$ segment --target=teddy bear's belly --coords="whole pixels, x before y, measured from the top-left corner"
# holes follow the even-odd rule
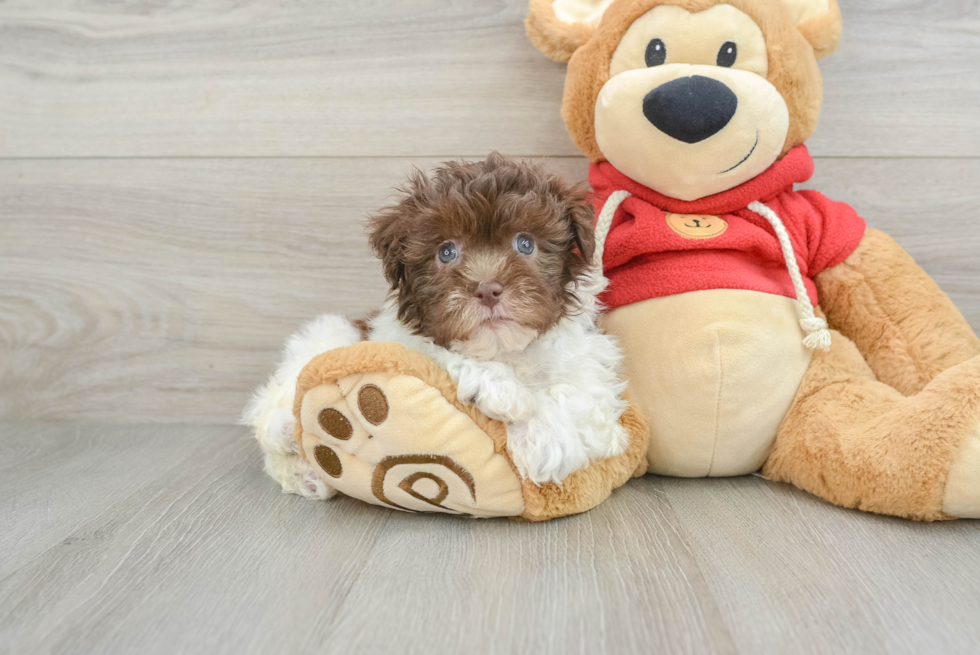
[[[617,337],[625,352],[624,364],[629,381],[630,398],[650,420],[649,471],[658,474],[688,477],[743,475],[759,469],[771,450],[776,433],[791,404],[810,361],[811,354],[802,344],[803,334],[798,321],[795,300],[786,297],[745,290],[716,289],[646,300],[617,308],[603,317],[602,327]]]

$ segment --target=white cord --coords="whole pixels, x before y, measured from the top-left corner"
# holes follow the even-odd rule
[[[748,205],[748,209],[758,214],[767,220],[773,228],[780,243],[787,268],[795,290],[801,326],[807,335],[803,342],[808,349],[820,349],[826,351],[830,349],[831,337],[827,322],[822,318],[816,316],[803,280],[801,272],[797,263],[794,250],[785,226],[777,214],[767,206],[756,200]]]
[[[614,216],[620,204],[627,198],[631,196],[630,192],[623,190],[618,190],[609,195],[597,219],[595,230],[595,240],[596,244],[594,258],[600,274],[603,272],[603,266],[604,244],[610,230]]]

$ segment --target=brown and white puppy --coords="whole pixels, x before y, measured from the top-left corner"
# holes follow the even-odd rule
[[[494,152],[485,162],[445,164],[428,177],[419,172],[402,188],[399,200],[370,218],[371,242],[381,260],[392,291],[380,313],[371,321],[370,340],[399,342],[429,356],[457,382],[460,401],[475,403],[486,415],[508,423],[508,447],[521,473],[535,482],[559,481],[597,457],[608,457],[623,451],[627,438],[617,421],[624,408],[619,352],[613,341],[595,328],[596,297],[605,281],[591,266],[594,244],[592,207],[583,193],[531,164],[514,162]]]
[[[618,420],[625,408],[620,353],[613,340],[596,329],[597,296],[606,282],[593,268],[593,212],[585,193],[530,164],[514,162],[494,152],[483,162],[445,164],[428,175],[418,171],[400,188],[396,201],[369,218],[370,242],[381,260],[391,293],[379,312],[358,329],[341,315],[322,315],[288,342],[282,365],[245,415],[267,453],[266,469],[287,491],[322,498],[332,494],[292,447],[292,394],[299,371],[314,355],[364,339],[400,343],[427,355],[456,381],[460,400],[507,424],[509,453],[521,473],[535,483],[558,482],[595,459],[617,455],[625,450],[628,439]]]

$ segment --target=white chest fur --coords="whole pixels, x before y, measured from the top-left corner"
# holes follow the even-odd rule
[[[509,451],[521,475],[536,483],[560,482],[569,474],[585,467],[592,459],[613,457],[624,452],[628,444],[628,435],[618,421],[626,407],[621,371],[621,354],[612,338],[596,329],[591,311],[563,318],[550,330],[519,352],[502,353],[493,361],[477,361],[436,345],[429,339],[415,334],[399,321],[393,303],[387,302],[373,322],[369,340],[398,342],[423,353],[447,372],[457,385],[460,402],[474,404],[488,416],[504,421],[507,425]]]
[[[623,351],[631,399],[651,421],[651,438],[648,451],[650,473],[687,477],[743,475],[758,470],[769,454],[780,423],[788,411],[812,355],[802,344],[796,303],[790,298],[751,291],[722,289],[693,292],[626,305],[606,314],[601,327],[618,338]]]

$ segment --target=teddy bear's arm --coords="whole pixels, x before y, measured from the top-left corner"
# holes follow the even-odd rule
[[[878,230],[868,229],[857,249],[843,262],[818,274],[815,279],[819,292],[821,306],[831,325],[855,343],[879,380],[907,395],[917,393],[941,372],[980,353],[980,341],[963,316],[942,290],[890,236]]]

